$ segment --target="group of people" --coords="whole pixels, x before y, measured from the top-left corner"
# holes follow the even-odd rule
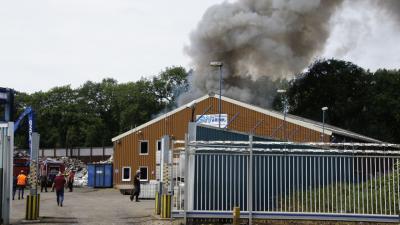
[[[57,205],[62,207],[64,199],[64,187],[66,187],[66,183],[70,193],[73,191],[74,172],[72,171],[65,177],[60,170],[55,177],[52,183],[52,193],[55,189],[56,195]],[[27,184],[27,177],[22,169],[20,173],[16,178],[14,175],[13,188],[13,200],[14,200],[17,188],[18,190],[18,199],[22,198],[24,200],[24,190]],[[130,197],[131,202],[135,199],[136,202],[139,202],[140,188],[140,170],[138,170],[135,175],[133,185],[134,183],[134,189],[133,187]],[[47,187],[48,181],[46,175],[42,175],[40,178],[41,192],[43,192],[43,188],[47,193]]]
[[[74,175],[75,175],[74,171],[70,171],[69,173],[65,175],[60,171],[59,171],[57,175],[55,177],[52,182],[52,193],[55,189],[56,193],[57,199],[57,205],[62,207],[63,206],[64,196],[64,187],[68,187],[70,192],[74,191],[73,190]],[[13,194],[12,198],[14,201],[16,192],[18,189],[18,199],[24,199],[24,189],[26,188],[27,182],[27,176],[25,175],[23,170],[22,169],[20,173],[18,176],[14,176],[13,181]],[[41,191],[42,193],[44,188],[45,192],[47,192],[47,190],[48,180],[46,175],[42,175],[41,177],[40,175],[40,181]]]

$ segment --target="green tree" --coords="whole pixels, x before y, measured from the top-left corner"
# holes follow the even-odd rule
[[[155,93],[161,104],[163,104],[169,108],[174,107],[176,103],[176,98],[182,93],[187,91],[189,86],[188,85],[187,77],[188,73],[183,67],[169,67],[164,70],[157,76],[153,77],[153,88]]]
[[[87,81],[80,87],[73,89],[68,85],[54,88],[46,92],[38,92],[31,94],[16,92],[16,117],[22,113],[25,107],[30,106],[35,110],[38,131],[41,135],[40,147],[63,147],[70,148],[80,146],[92,146],[111,145],[111,138],[138,125],[145,123],[151,119],[167,106],[174,106],[174,102],[180,91],[185,91],[187,87],[186,72],[183,67],[170,67],[150,79],[143,78],[135,82],[119,83],[111,78],[104,79],[100,82]],[[27,122],[23,122],[15,140],[17,147],[28,148]]]
[[[376,71],[374,74],[373,88],[371,92],[371,97],[370,104],[373,110],[372,110],[367,122],[369,126],[369,133],[373,136],[386,141],[391,142],[400,143],[400,131],[398,128],[400,125],[400,94],[399,90],[400,84],[400,70],[388,70],[382,69]]]
[[[394,142],[400,142],[400,134],[397,128],[400,124],[399,116],[400,102],[400,95],[398,91],[400,84],[400,74],[398,70],[389,71],[387,70],[379,70],[374,73],[367,71],[353,63],[334,59],[327,60],[318,60],[311,65],[308,70],[296,76],[296,78],[290,81],[287,93],[290,113],[317,121],[322,121],[322,115],[321,108],[327,106],[329,109],[327,113],[326,122],[333,125],[385,141]],[[277,95],[274,101],[274,108],[281,109],[281,96]]]

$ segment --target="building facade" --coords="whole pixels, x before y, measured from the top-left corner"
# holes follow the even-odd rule
[[[207,123],[208,125],[220,127],[222,129],[232,130],[264,137],[275,140],[298,142],[328,142],[336,140],[348,140],[362,142],[379,142],[379,141],[348,131],[328,125],[324,125],[324,129],[321,123],[290,115],[286,116],[279,112],[265,109],[222,96],[221,99],[221,110],[222,120],[220,120],[219,111],[219,95],[206,95],[189,103],[169,112],[131,130],[117,136],[112,139],[114,150],[114,187],[122,189],[127,189],[132,187],[133,176],[138,169],[142,172],[142,181],[149,181],[157,179],[157,164],[158,156],[161,146],[161,136],[168,135],[177,140],[184,140],[185,135],[188,131],[188,123],[197,121]]]

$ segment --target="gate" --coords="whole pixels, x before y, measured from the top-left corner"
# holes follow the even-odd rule
[[[318,220],[368,221],[377,222],[399,222],[400,206],[400,146],[392,144],[342,143],[338,144],[328,143],[317,143],[253,142],[251,135],[248,141],[197,141],[187,142],[185,150],[175,150],[174,155],[177,163],[174,169],[175,173],[173,181],[174,198],[172,211],[173,217],[198,218],[232,218],[232,211],[234,207],[240,207],[242,218],[255,219],[295,219]]]

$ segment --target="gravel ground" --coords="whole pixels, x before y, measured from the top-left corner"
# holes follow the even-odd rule
[[[40,221],[25,221],[25,201],[21,200],[14,200],[12,206],[11,224],[94,224],[98,225],[103,224],[139,224],[148,225],[181,224],[178,221],[160,220],[154,216],[154,200],[142,200],[139,202],[131,202],[128,195],[121,195],[119,191],[115,189],[101,189],[77,188],[72,192],[65,192],[65,198],[63,207],[57,206],[55,192],[41,193],[40,212]]]

